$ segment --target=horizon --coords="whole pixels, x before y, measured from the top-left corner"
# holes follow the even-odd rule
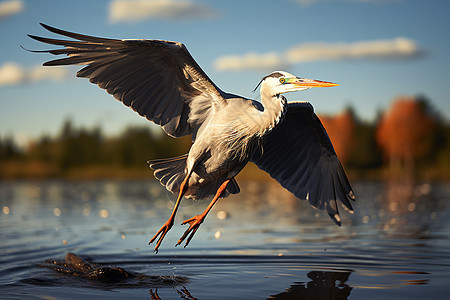
[[[339,87],[332,89],[315,89],[287,95],[288,101],[310,101],[318,115],[335,115],[350,106],[363,121],[373,122],[379,111],[387,110],[395,98],[401,96],[423,96],[430,100],[431,104],[448,122],[450,114],[450,86],[446,83],[450,77],[450,39],[445,28],[450,28],[450,21],[446,16],[450,3],[446,1],[435,1],[432,5],[416,0],[345,0],[289,0],[277,2],[259,1],[255,8],[255,2],[183,0],[131,1],[112,0],[68,2],[9,0],[0,2],[0,32],[3,42],[0,61],[0,95],[3,107],[0,113],[0,137],[11,136],[22,142],[48,134],[56,134],[64,120],[71,119],[75,124],[88,128],[100,126],[107,135],[119,134],[125,127],[152,124],[85,79],[76,79],[74,73],[81,68],[41,67],[42,63],[57,57],[51,55],[28,53],[19,47],[36,50],[53,48],[31,40],[25,35],[32,34],[51,38],[56,36],[39,27],[39,21],[65,30],[90,35],[120,39],[139,38],[172,40],[184,43],[194,58],[213,81],[224,91],[259,100],[259,94],[251,92],[261,77],[281,68],[298,76],[340,83]]]

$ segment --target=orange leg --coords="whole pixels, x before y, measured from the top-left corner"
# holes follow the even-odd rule
[[[155,293],[154,294],[151,288],[149,292],[151,296],[151,299],[154,300],[161,300],[161,299],[158,294],[157,289],[155,289]]]
[[[171,215],[164,225],[161,227],[154,237],[150,240],[149,244],[153,243],[159,235],[161,235],[160,236],[157,242],[155,249],[154,248],[155,253],[158,253],[158,249],[165,236],[167,233],[172,227],[174,223],[175,216],[183,196],[186,192],[188,188],[188,182],[190,175],[189,173],[181,184],[179,194],[174,207]]]
[[[181,244],[185,238],[189,235],[189,236],[186,241],[186,243],[184,247],[188,246],[189,243],[198,229],[199,227],[203,222],[209,212],[215,204],[225,189],[232,178],[230,178],[223,182],[222,184],[217,191],[214,197],[208,206],[202,214],[198,215],[186,220],[181,224],[183,225],[188,223],[191,225],[190,226],[185,232],[176,245],[177,246]]]

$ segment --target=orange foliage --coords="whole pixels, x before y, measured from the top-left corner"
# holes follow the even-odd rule
[[[401,159],[407,164],[412,164],[414,159],[423,156],[431,148],[430,139],[426,138],[432,133],[434,122],[432,117],[428,116],[418,101],[411,97],[398,97],[393,103],[388,111],[383,114],[379,123],[376,134],[377,140],[383,151],[391,159],[391,167],[394,162],[400,163]]]
[[[348,160],[353,149],[355,145],[354,143],[355,131],[355,121],[353,116],[350,111],[346,111],[336,116],[321,116],[319,117],[324,126],[327,131],[331,141],[332,141],[335,150],[342,164],[346,165],[345,164]]]

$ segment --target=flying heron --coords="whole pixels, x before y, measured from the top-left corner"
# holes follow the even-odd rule
[[[326,210],[331,218],[337,225],[341,224],[337,202],[346,210],[353,213],[350,201],[355,199],[352,189],[326,131],[308,102],[288,102],[282,93],[305,90],[314,87],[331,87],[339,85],[334,83],[297,77],[284,71],[276,71],[264,77],[255,90],[260,87],[261,102],[256,101],[225,92],[215,85],[199,66],[182,43],[169,41],[140,39],[124,40],[94,37],[61,30],[41,23],[44,28],[53,33],[67,37],[72,40],[51,39],[32,35],[28,36],[40,42],[64,47],[56,50],[33,51],[59,55],[63,54],[69,57],[44,62],[44,66],[71,65],[85,65],[76,76],[86,78],[144,117],[158,125],[171,137],[192,136],[192,144],[188,153],[178,157],[152,160],[148,162],[156,177],[166,189],[178,196],[170,217],[149,242],[156,241],[155,252],[172,226],[182,198],[203,199],[213,196],[211,202],[203,213],[186,220],[182,223],[190,225],[176,244],[180,244],[185,240],[186,247],[218,199],[239,193],[240,189],[235,178],[248,162],[253,162],[261,169],[267,172],[283,186],[298,198],[308,200],[313,207]]]

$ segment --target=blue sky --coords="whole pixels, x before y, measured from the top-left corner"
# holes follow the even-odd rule
[[[268,1],[233,0],[223,1],[184,0],[126,1],[119,0],[73,1],[42,0],[38,1],[11,0],[0,2],[0,102],[0,137],[13,136],[20,142],[46,134],[57,134],[64,119],[70,118],[78,126],[101,126],[106,134],[119,134],[127,125],[146,125],[150,123],[85,79],[74,78],[77,68],[48,67],[43,70],[39,65],[54,56],[26,52],[19,47],[41,50],[50,48],[28,38],[26,34],[55,37],[39,26],[40,22],[71,31],[103,37],[161,39],[183,42],[200,65],[215,83],[225,91],[251,98],[259,99],[259,94],[251,92],[262,77],[275,70],[282,69],[302,77],[338,82],[339,88],[315,89],[286,95],[289,100],[311,101],[317,113],[334,114],[351,105],[364,120],[373,120],[379,111],[388,108],[393,98],[402,95],[425,95],[446,118],[450,117],[450,1],[444,0],[290,0]]]

